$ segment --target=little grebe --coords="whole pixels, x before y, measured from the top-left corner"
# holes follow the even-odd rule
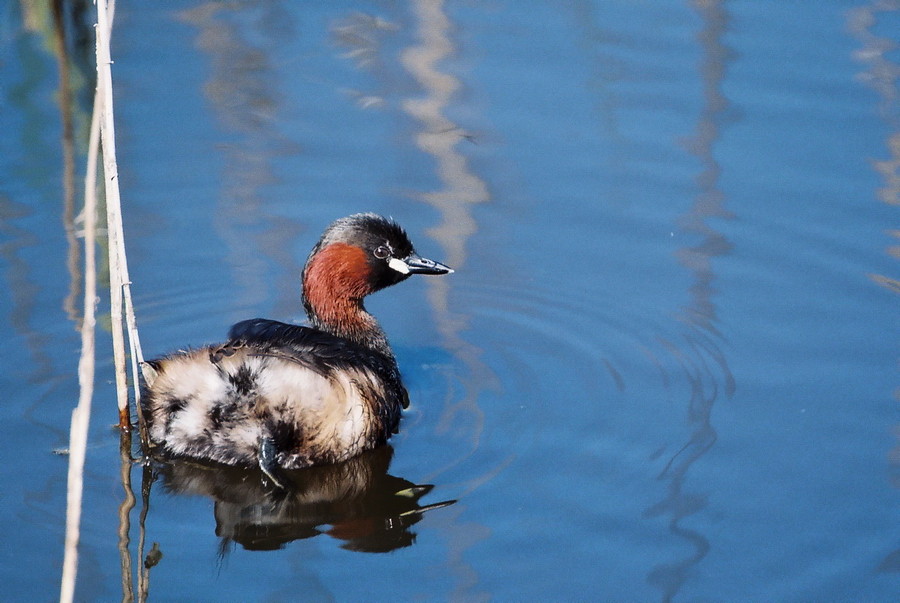
[[[152,442],[170,455],[190,457],[232,465],[257,465],[277,484],[277,471],[340,462],[386,442],[398,427],[401,411],[409,401],[387,338],[374,317],[363,308],[363,297],[402,281],[414,274],[437,275],[454,272],[447,266],[418,256],[402,227],[375,214],[356,214],[331,223],[310,253],[302,275],[303,303],[312,327],[304,327],[263,319],[246,320],[231,327],[227,343],[177,353],[145,363],[143,409]]]

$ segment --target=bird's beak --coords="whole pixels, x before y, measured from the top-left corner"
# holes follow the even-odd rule
[[[412,254],[404,259],[391,258],[388,265],[393,269],[403,274],[412,274],[433,275],[452,274],[454,270],[443,264],[429,259],[423,258],[416,254]]]

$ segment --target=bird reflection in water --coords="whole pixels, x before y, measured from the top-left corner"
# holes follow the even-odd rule
[[[155,471],[167,491],[179,494],[208,496],[215,501],[216,535],[222,538],[221,552],[225,554],[234,542],[248,550],[275,550],[292,541],[326,534],[343,542],[341,548],[362,552],[386,552],[412,545],[416,539],[411,527],[420,521],[425,512],[452,505],[454,500],[422,505],[419,500],[433,489],[433,485],[419,485],[387,473],[394,450],[389,446],[383,446],[336,465],[319,466],[284,472],[285,490],[271,486],[259,470],[200,464],[195,461],[163,460],[154,463]]]

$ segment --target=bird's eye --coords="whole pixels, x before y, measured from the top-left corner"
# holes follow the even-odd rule
[[[390,251],[388,247],[384,246],[378,246],[374,251],[374,256],[379,259],[387,259],[390,255]]]

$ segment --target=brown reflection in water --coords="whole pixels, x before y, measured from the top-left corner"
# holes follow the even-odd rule
[[[79,318],[76,302],[81,293],[80,254],[75,229],[74,207],[75,203],[75,154],[72,93],[71,95],[68,47],[66,41],[66,32],[63,0],[53,0],[54,38],[54,46],[59,72],[59,103],[62,125],[61,137],[63,156],[63,220],[68,248],[67,265],[70,276],[70,290],[62,305],[70,320],[76,323],[76,329],[80,329]]]
[[[131,477],[131,471],[133,463],[130,452],[131,444],[130,433],[122,429],[120,439],[120,480],[123,490],[123,498],[118,508],[118,550],[120,558],[120,575],[122,586],[122,602],[129,602],[135,599],[132,556],[130,548],[131,512],[137,502],[133,492]],[[143,538],[143,528],[140,536]]]
[[[219,146],[225,161],[219,210],[214,215],[214,225],[229,251],[225,259],[232,268],[234,288],[242,305],[257,306],[272,289],[281,295],[272,311],[279,316],[298,313],[299,284],[297,280],[301,269],[292,251],[294,242],[305,227],[287,216],[265,218],[263,188],[277,182],[272,165],[276,156],[298,154],[299,147],[279,134],[275,125],[278,107],[277,81],[270,64],[269,53],[293,34],[292,16],[277,2],[243,2],[209,2],[179,13],[180,19],[198,28],[197,47],[210,58],[211,70],[203,89],[221,125],[232,140]],[[267,280],[266,256],[278,267],[276,273],[282,281],[273,287]],[[241,30],[246,27],[259,29],[254,38],[263,41],[262,48],[251,44]]]
[[[878,113],[890,130],[885,144],[890,158],[873,162],[874,167],[884,181],[884,185],[877,191],[877,197],[887,205],[900,206],[900,91],[897,84],[900,77],[900,67],[890,59],[890,53],[897,50],[897,40],[881,37],[875,34],[881,13],[900,11],[900,0],[879,0],[854,9],[848,13],[848,26],[851,32],[859,41],[861,48],[854,52],[854,58],[866,67],[858,76],[861,81],[875,90],[879,98]],[[871,279],[894,292],[900,293],[900,280],[885,275],[871,274]],[[895,229],[888,232],[897,242],[886,250],[891,257],[900,258],[900,230]]]
[[[23,21],[27,30],[41,35],[45,38],[47,50],[52,53],[56,60],[58,73],[58,92],[56,100],[59,108],[61,129],[60,138],[62,157],[62,218],[68,250],[66,264],[70,279],[69,294],[63,299],[63,308],[76,330],[80,330],[80,313],[77,307],[81,292],[80,248],[78,243],[75,212],[76,166],[77,147],[76,140],[76,127],[83,128],[88,118],[87,110],[79,101],[79,94],[85,92],[93,82],[92,77],[95,72],[87,50],[88,46],[93,50],[93,32],[86,15],[87,3],[82,0],[44,0],[40,2],[22,2]]]
[[[59,202],[58,194],[47,187],[46,174],[55,172],[60,153],[43,146],[44,134],[61,125],[60,138],[62,165],[62,219],[68,244],[67,265],[70,275],[70,290],[63,302],[63,307],[70,319],[77,323],[79,316],[75,302],[80,290],[79,250],[75,230],[75,159],[77,152],[76,133],[87,118],[86,110],[77,101],[77,93],[84,88],[88,69],[85,64],[84,45],[87,37],[83,3],[78,1],[44,0],[40,2],[20,2],[24,30],[42,40],[41,50],[56,60],[59,84],[58,93],[59,120],[40,112],[38,104],[31,103],[36,91],[34,87],[43,81],[40,71],[43,61],[41,57],[26,55],[31,46],[23,46],[23,54],[17,60],[33,67],[33,72],[19,84],[11,87],[4,96],[11,103],[2,110],[18,110],[24,120],[21,144],[28,161],[18,166],[25,181],[43,196],[48,192],[47,205],[51,206]],[[46,350],[51,338],[31,327],[32,316],[41,287],[33,278],[35,271],[22,256],[22,251],[40,244],[42,234],[17,227],[15,221],[33,214],[33,209],[0,193],[0,257],[4,258],[6,286],[13,302],[9,318],[13,330],[22,337],[33,367],[29,380],[34,383],[62,382],[68,378],[54,377],[51,360]],[[24,412],[27,419],[42,401],[43,397]],[[37,422],[63,437],[65,433],[52,425]]]
[[[890,158],[872,162],[885,184],[875,192],[881,201],[892,206],[900,206],[900,90],[897,85],[900,74],[900,66],[891,59],[892,53],[896,53],[898,46],[897,39],[877,36],[876,32],[884,13],[900,11],[900,0],[877,0],[848,11],[847,23],[849,29],[859,42],[860,48],[854,52],[854,58],[865,66],[864,70],[858,76],[861,81],[875,90],[879,98],[878,113],[888,127],[889,132],[885,144]],[[892,471],[892,484],[900,489],[900,425],[895,425],[894,430],[899,442],[888,454],[888,462]],[[881,572],[900,572],[900,548],[887,555],[876,569]],[[870,274],[871,280],[900,295],[900,279],[880,274]],[[885,250],[890,257],[900,260],[900,228],[887,231],[896,241]],[[900,386],[893,393],[894,401],[900,401]],[[887,15],[889,22],[896,20],[897,15]]]
[[[221,553],[226,554],[233,542],[249,550],[273,550],[295,540],[311,538],[323,534],[342,541],[341,548],[361,552],[385,552],[412,545],[416,535],[411,529],[422,517],[425,512],[450,505],[454,500],[421,505],[419,500],[430,492],[434,486],[416,484],[388,473],[393,451],[390,446],[383,446],[340,464],[283,472],[287,490],[270,487],[260,471],[218,466],[207,466],[188,461],[163,462],[156,467],[166,489],[179,494],[202,495],[213,499],[217,534],[222,540]]]
[[[88,110],[82,98],[93,88],[96,73],[93,61],[93,36],[92,25],[87,15],[88,3],[82,0],[52,0],[54,36],[54,48],[59,74],[59,92],[57,100],[59,105],[62,128],[61,135],[61,146],[63,154],[63,220],[68,248],[67,266],[70,276],[70,290],[63,303],[63,308],[72,322],[76,323],[76,330],[80,330],[80,314],[76,301],[81,295],[81,273],[80,250],[76,223],[80,218],[75,216],[76,157],[86,146],[86,127],[90,119]]]
[[[708,553],[710,546],[708,537],[699,531],[682,525],[683,520],[703,510],[707,506],[706,494],[686,491],[685,482],[692,466],[712,448],[718,438],[711,420],[713,408],[720,395],[732,396],[735,384],[726,359],[719,346],[721,335],[717,328],[713,260],[728,253],[732,247],[726,238],[709,224],[710,219],[731,217],[725,206],[725,197],[718,184],[722,169],[714,158],[713,150],[730,118],[729,103],[721,88],[732,53],[721,41],[730,22],[722,0],[702,0],[691,3],[704,24],[697,37],[701,50],[701,73],[704,103],[694,136],[688,140],[688,150],[701,161],[702,169],[697,179],[698,192],[690,209],[680,220],[680,231],[692,239],[700,238],[698,244],[680,249],[677,253],[678,260],[695,278],[689,290],[690,300],[677,317],[687,328],[678,340],[661,340],[662,344],[680,365],[691,388],[687,409],[687,425],[691,432],[687,441],[669,460],[659,479],[669,482],[667,496],[645,511],[645,517],[668,517],[669,532],[690,544],[693,550],[688,556],[655,566],[648,575],[647,582],[661,589],[664,601],[671,601],[676,597],[691,571]]]

